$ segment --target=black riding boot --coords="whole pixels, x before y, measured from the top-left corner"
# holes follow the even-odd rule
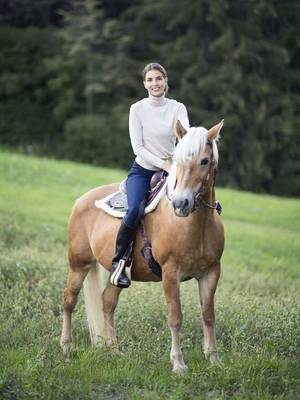
[[[112,267],[110,277],[110,283],[121,288],[128,288],[130,285],[130,280],[125,273],[124,262],[122,259],[128,247],[134,236],[135,231],[136,230],[126,225],[122,220],[122,222],[118,232],[116,240],[116,246],[115,255],[112,261]]]

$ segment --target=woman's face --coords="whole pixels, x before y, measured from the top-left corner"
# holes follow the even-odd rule
[[[158,97],[162,96],[164,94],[167,83],[167,78],[165,78],[161,72],[155,69],[148,71],[145,76],[144,85],[149,94],[153,96]]]

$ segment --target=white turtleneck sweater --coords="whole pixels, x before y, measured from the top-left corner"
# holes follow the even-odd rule
[[[169,99],[164,96],[156,97],[149,95],[149,97],[141,100],[133,104],[130,109],[129,118],[129,126],[130,138],[133,151],[136,156],[136,162],[143,167],[150,170],[160,170],[165,160],[171,158],[174,152],[176,136],[175,135],[175,125],[178,119],[187,130],[189,127],[189,120],[185,106],[175,100]]]

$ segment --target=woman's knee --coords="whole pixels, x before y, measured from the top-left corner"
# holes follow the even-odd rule
[[[130,226],[136,226],[139,222],[142,217],[143,217],[145,208],[145,201],[144,201],[138,205],[133,206],[128,208],[127,215],[126,213],[125,220],[126,224]]]

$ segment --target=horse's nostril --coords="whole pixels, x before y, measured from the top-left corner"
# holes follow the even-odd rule
[[[176,209],[184,210],[185,209],[189,206],[189,202],[188,199],[184,198],[186,199],[174,199],[172,202],[173,208]]]
[[[174,209],[179,208],[180,208],[180,201],[175,199],[175,200],[172,201],[172,204]]]

